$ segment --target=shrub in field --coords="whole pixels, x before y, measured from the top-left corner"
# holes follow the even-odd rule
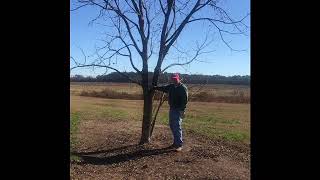
[[[201,93],[191,94],[189,100],[192,101],[209,102],[217,102],[234,103],[250,103],[250,97],[244,95],[244,92],[241,92],[237,94],[234,94],[230,96],[216,96],[215,94],[211,94],[207,92],[199,92]]]
[[[189,101],[208,102],[214,102],[235,103],[250,103],[250,97],[245,95],[244,92],[240,91],[234,93],[230,96],[217,96],[213,94],[203,91],[204,92],[194,93],[190,93],[189,96]],[[119,92],[112,90],[108,89],[104,89],[100,91],[89,91],[83,90],[80,94],[80,96],[101,97],[100,98],[121,99],[137,100],[141,100],[143,99],[143,95],[139,93],[135,93]],[[156,93],[154,99],[154,100],[158,100],[160,99],[162,94],[160,93]],[[164,96],[165,100],[167,100],[167,96]]]
[[[80,94],[80,96],[100,97],[101,98],[119,99],[126,99],[135,100],[139,100],[143,99],[142,94],[130,94],[126,92],[119,92],[108,89],[104,89],[100,91],[82,91]]]

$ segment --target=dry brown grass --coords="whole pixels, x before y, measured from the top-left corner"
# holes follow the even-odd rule
[[[143,98],[142,94],[130,94],[126,92],[119,92],[112,90],[108,89],[104,89],[100,91],[94,91],[96,90],[90,91],[85,91],[87,90],[81,91],[79,95],[81,96],[98,97],[103,98],[116,99],[120,99],[137,100],[142,100]]]
[[[135,84],[125,83],[82,83],[71,83],[71,88],[70,90],[71,94],[84,96],[95,97],[107,98],[112,99],[117,99],[142,100],[142,92],[141,87]],[[189,91],[189,97],[190,101],[199,102],[214,102],[237,103],[250,103],[250,87],[246,86],[234,85],[223,85],[220,84],[216,85],[207,85],[202,88],[196,85],[191,85]],[[158,99],[159,95],[154,99]]]

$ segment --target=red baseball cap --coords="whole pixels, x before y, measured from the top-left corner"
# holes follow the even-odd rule
[[[180,79],[179,74],[178,73],[174,73],[173,75],[172,73],[171,79]]]

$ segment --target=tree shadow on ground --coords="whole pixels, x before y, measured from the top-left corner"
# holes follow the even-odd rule
[[[143,146],[139,145],[127,145],[129,146],[125,146],[117,148],[106,150],[79,153],[75,152],[74,152],[70,154],[75,155],[81,158],[80,164],[85,164],[104,165],[108,165],[125,162],[127,161],[139,159],[143,157],[149,156],[153,156],[172,152],[176,152],[172,148],[168,147],[157,149],[145,149]],[[108,154],[117,154],[115,155],[109,156]],[[119,154],[115,153],[120,150]],[[128,151],[130,152],[125,152]]]

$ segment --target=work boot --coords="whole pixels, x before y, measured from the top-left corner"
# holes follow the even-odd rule
[[[180,147],[182,146],[178,147],[174,150],[177,152],[181,152],[182,151],[182,147]]]

